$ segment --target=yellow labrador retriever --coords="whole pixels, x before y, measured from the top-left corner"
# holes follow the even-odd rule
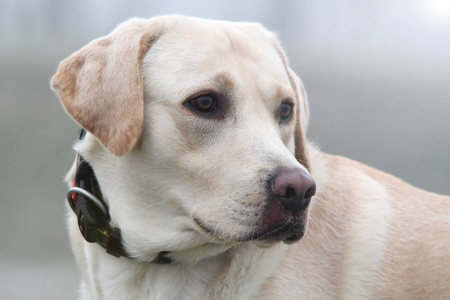
[[[257,24],[215,21],[179,16],[165,16],[149,19],[132,19],[120,25],[109,35],[95,40],[62,62],[51,83],[68,114],[87,131],[75,145],[78,157],[67,179],[72,184],[67,197],[70,205],[69,227],[73,250],[82,273],[80,299],[450,299],[450,199],[415,188],[392,176],[346,158],[324,154],[309,144],[305,137],[308,120],[308,104],[302,83],[289,67],[285,55],[274,34]]]

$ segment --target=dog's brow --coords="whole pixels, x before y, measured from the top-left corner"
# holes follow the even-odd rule
[[[278,87],[277,88],[275,92],[274,97],[276,100],[283,101],[287,99],[293,99],[295,98],[291,90],[285,87],[280,87],[282,86]]]
[[[220,86],[220,88],[224,90],[227,94],[231,92],[234,88],[234,82],[231,78],[230,76],[225,73],[219,73],[221,74],[217,74],[214,78],[214,82],[217,82]]]
[[[208,80],[200,84],[195,88],[188,91],[189,93],[187,98],[193,98],[200,95],[212,92],[216,92],[225,95],[223,96],[231,95],[233,90],[235,86],[234,82],[228,74],[221,72],[211,76]]]

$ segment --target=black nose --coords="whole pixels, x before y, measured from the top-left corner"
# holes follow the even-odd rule
[[[271,189],[273,194],[282,204],[287,209],[295,215],[297,213],[305,209],[309,205],[311,198],[316,193],[316,186],[314,181],[310,175],[305,171],[298,169],[291,170],[287,169],[283,169],[276,173],[271,179]]]

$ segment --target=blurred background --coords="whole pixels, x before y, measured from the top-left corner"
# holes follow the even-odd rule
[[[64,112],[56,97],[49,89],[49,81],[60,61],[93,39],[109,33],[118,23],[135,16],[150,17],[161,14],[182,14],[215,19],[261,22],[269,29],[277,32],[290,60],[291,65],[304,81],[309,97],[311,112],[309,138],[320,146],[325,152],[347,156],[393,174],[418,187],[450,195],[450,2],[446,0],[300,1],[238,0],[145,1],[69,0],[61,1],[39,0],[0,0],[0,295],[0,299],[76,299],[80,274],[74,262],[66,234],[64,200],[66,188],[62,181],[75,156],[71,146],[77,135],[77,126]]]

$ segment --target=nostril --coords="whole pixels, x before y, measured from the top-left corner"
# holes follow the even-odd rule
[[[312,187],[309,187],[306,191],[304,195],[305,198],[309,198],[315,195],[316,191],[316,186],[314,182],[313,182],[311,186]]]
[[[300,205],[300,210],[303,210],[310,204],[312,196],[314,196],[316,192],[316,187],[314,182],[312,182],[312,185],[307,189],[301,202],[299,205]]]
[[[296,197],[296,192],[294,188],[288,188],[287,187],[286,192],[284,196],[284,198],[288,199]]]

